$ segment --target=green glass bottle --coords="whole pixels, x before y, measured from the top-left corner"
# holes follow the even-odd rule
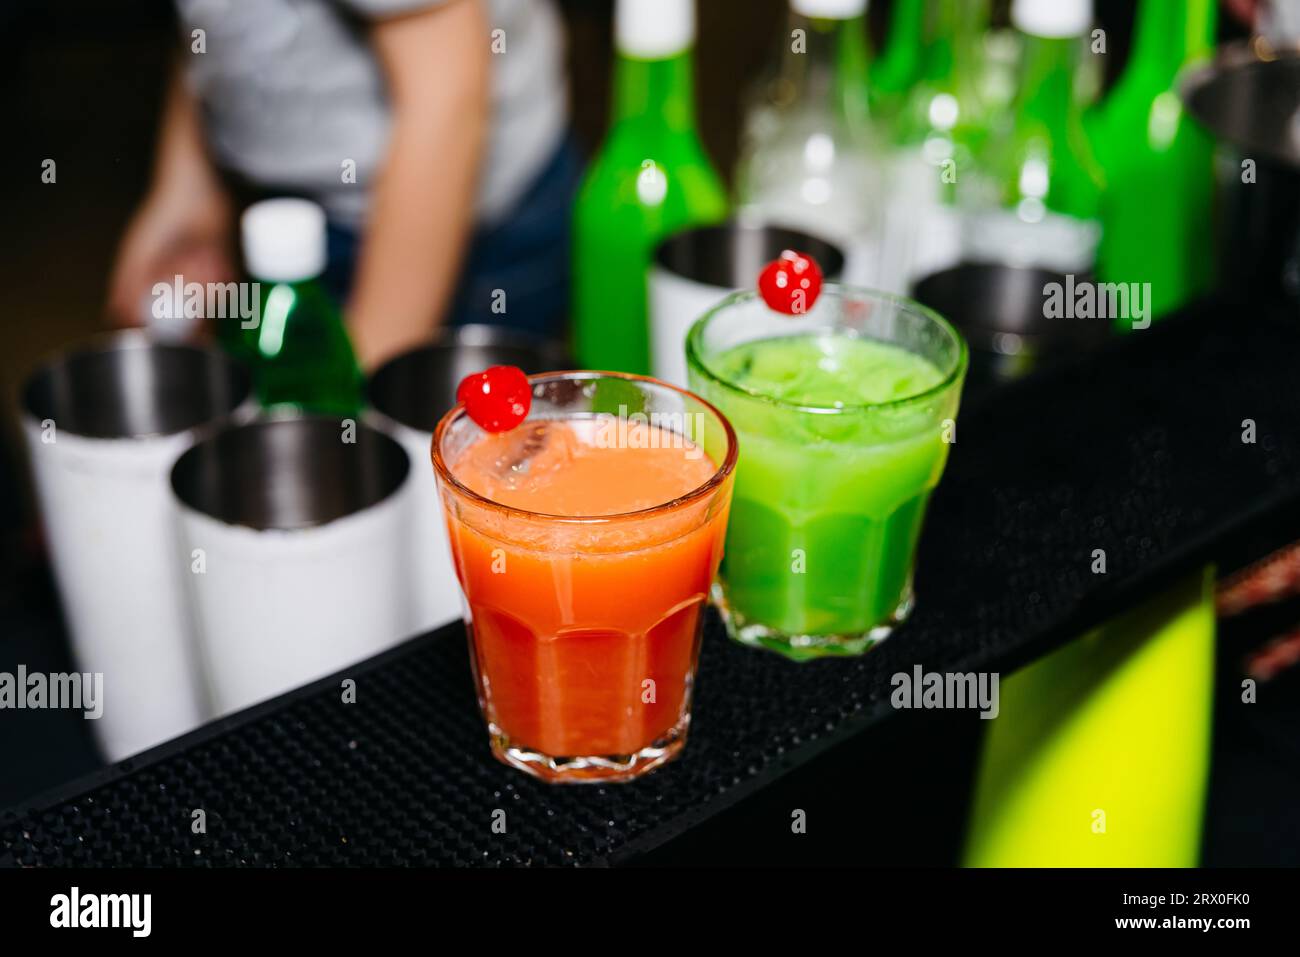
[[[251,367],[257,396],[263,408],[290,407],[303,412],[352,417],[360,411],[363,379],[339,310],[318,280],[326,265],[326,224],[323,209],[310,201],[297,199],[273,199],[251,205],[242,217],[241,228],[246,266],[251,277],[259,286],[257,323],[245,326],[230,319],[223,326],[227,348]]]
[[[890,8],[890,19],[885,43],[870,68],[870,91],[872,110],[878,122],[889,122],[902,106],[905,96],[924,74],[925,23],[927,0],[894,0]]]
[[[961,233],[958,209],[959,192],[979,178],[975,157],[983,153],[989,127],[989,116],[981,95],[981,51],[989,16],[989,0],[926,0],[922,75],[909,93],[894,126],[894,150],[886,230],[888,239],[882,285],[904,293],[915,279],[955,264],[961,255]]]
[[[1102,207],[1104,230],[1098,256],[1098,278],[1108,282],[1150,282],[1152,316],[1169,312],[1209,288],[1214,274],[1211,220],[1213,185],[1213,142],[1185,113],[1176,86],[1176,77],[1188,63],[1210,56],[1215,38],[1216,3],[1212,0],[1140,0],[1136,14],[1134,42],[1126,68],[1107,98],[1087,116],[1088,130],[1108,184]]]
[[[728,211],[726,193],[700,142],[695,123],[692,50],[694,38],[694,0],[618,0],[615,15],[616,49],[613,120],[608,135],[588,169],[577,200],[574,218],[574,338],[578,360],[586,368],[646,374],[651,366],[647,320],[646,274],[655,245],[663,238],[682,229],[723,221]]]
[[[964,258],[1046,268],[1070,274],[1090,273],[1095,269],[1097,246],[1101,234],[1100,207],[1104,179],[1083,126],[1083,102],[1079,94],[1080,58],[1092,19],[1092,0],[1013,0],[1012,21],[1023,43],[1023,56],[1013,118],[1007,131],[991,138],[985,162],[992,189],[990,206],[965,217]]]

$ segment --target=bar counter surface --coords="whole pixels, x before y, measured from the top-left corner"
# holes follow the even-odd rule
[[[270,866],[377,865],[609,865],[634,861],[891,714],[891,675],[914,670],[1011,672],[1209,562],[1230,571],[1300,536],[1300,393],[1296,390],[1300,321],[1295,308],[1207,301],[1061,369],[966,399],[945,478],[933,498],[918,560],[915,612],[893,636],[861,658],[796,663],[731,643],[709,614],[689,741],[682,758],[635,783],[600,787],[544,785],[492,760],[473,693],[462,625],[448,626],[329,678],[230,717],[0,814],[0,865]],[[356,680],[356,703],[342,703],[340,681]],[[193,810],[206,814],[206,833],[192,833]],[[1106,553],[1106,573],[1093,572],[1098,548]]]

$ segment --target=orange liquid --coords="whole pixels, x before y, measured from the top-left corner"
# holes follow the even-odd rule
[[[622,517],[621,513],[663,505],[705,484],[718,467],[707,455],[675,434],[644,424],[629,423],[624,444],[604,448],[590,419],[546,422],[546,444],[519,474],[509,467],[520,459],[520,432],[483,437],[449,465],[457,480],[495,502],[545,514],[522,516],[462,502],[448,505],[449,530],[458,573],[470,610],[470,627],[480,698],[491,729],[513,747],[554,757],[628,756],[655,744],[683,724],[698,650],[700,617],[720,560],[730,488],[646,517]],[[568,523],[547,516],[615,516],[604,521]]]

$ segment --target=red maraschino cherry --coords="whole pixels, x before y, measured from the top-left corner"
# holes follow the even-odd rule
[[[485,431],[497,433],[509,431],[524,421],[531,407],[531,388],[523,371],[517,367],[497,365],[465,377],[458,386],[456,396],[458,401],[465,405],[468,416]]]
[[[771,309],[789,315],[800,315],[810,311],[820,294],[823,278],[821,269],[811,257],[793,250],[784,250],[779,258],[767,264],[759,275],[758,288],[763,299]]]

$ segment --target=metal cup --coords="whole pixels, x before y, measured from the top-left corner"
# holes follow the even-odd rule
[[[92,726],[102,753],[113,762],[191,729],[208,715],[195,669],[180,565],[176,559],[175,516],[166,477],[177,457],[202,433],[234,414],[251,393],[248,374],[220,352],[186,345],[152,343],[141,333],[123,333],[65,353],[36,369],[22,390],[22,418],[53,565],[79,669],[103,675],[103,714]]]
[[[368,383],[368,420],[400,442],[410,456],[413,473],[413,527],[410,568],[415,631],[427,631],[462,617],[461,593],[452,560],[430,460],[432,434],[442,416],[456,405],[455,388],[465,376],[493,365],[513,365],[530,374],[567,368],[569,364],[560,346],[503,327],[468,325],[446,329],[437,340],[394,358],[374,372]]]
[[[187,567],[201,659],[214,705],[219,715],[234,711],[340,669],[392,646],[412,631],[405,541],[409,530],[409,462],[401,446],[383,433],[355,420],[320,417],[269,418],[220,430],[182,455],[171,472],[171,487],[179,505],[183,556]]]
[[[1222,50],[1214,63],[1190,72],[1180,86],[1188,112],[1220,141],[1219,188],[1222,195],[1220,241],[1221,277],[1230,292],[1247,295],[1281,293],[1300,301],[1300,50],[1280,51],[1271,59],[1259,59],[1251,46],[1235,45]]]
[[[839,247],[819,238],[789,229],[734,222],[679,232],[658,244],[649,272],[648,289],[653,376],[683,388],[688,387],[685,353],[686,335],[694,321],[736,289],[753,287],[763,266],[789,248],[813,256],[828,280],[838,278],[844,269],[845,254]]]
[[[925,277],[914,286],[913,298],[949,319],[966,337],[971,355],[966,387],[969,395],[1025,374],[1031,370],[1097,347],[1111,334],[1108,320],[1093,318],[1047,318],[1044,307],[1046,291],[1051,283],[1080,286],[1092,280],[1091,274],[1071,277],[1048,270],[991,263],[966,262]]]

